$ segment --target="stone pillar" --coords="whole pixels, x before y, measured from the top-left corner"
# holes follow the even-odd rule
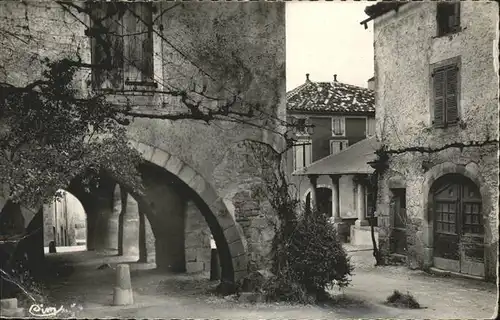
[[[105,225],[106,226],[104,243],[105,241],[105,248],[108,249],[118,250],[118,245],[119,223],[119,217],[122,210],[121,193],[120,185],[116,184],[113,194],[113,207],[109,214],[106,218]]]
[[[316,196],[317,182],[317,176],[315,175],[308,175],[311,187],[310,198],[310,207],[312,211],[318,210],[317,209],[317,200]]]
[[[342,220],[340,216],[340,206],[339,187],[339,183],[340,175],[330,175],[330,176],[332,183],[332,216],[333,222],[341,222]]]
[[[118,254],[124,256],[139,258],[139,211],[137,203],[134,198],[123,191],[121,195],[122,201],[122,211],[119,218],[119,243]]]
[[[151,225],[148,219],[139,206],[139,258],[138,262],[151,263],[155,262],[155,237],[152,230]]]
[[[211,253],[211,247],[210,243],[211,233],[203,215],[193,201],[189,201],[186,209],[185,232],[185,249],[186,253],[185,257],[186,261],[186,273],[194,273],[204,271],[208,271],[210,267]]]
[[[369,224],[365,216],[366,209],[365,204],[365,190],[366,186],[361,182],[363,181],[359,181],[361,179],[356,179],[359,180],[356,182],[357,186],[357,214],[358,218],[355,222],[356,227],[357,226],[365,226],[369,225]]]

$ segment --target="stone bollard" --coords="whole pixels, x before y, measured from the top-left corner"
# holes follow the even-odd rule
[[[114,289],[113,305],[128,305],[133,304],[133,293],[131,285],[130,273],[130,269],[128,264],[120,264],[117,266],[116,281],[116,285]]]
[[[17,299],[15,298],[12,298],[8,299],[4,299],[0,300],[0,317],[12,317],[17,318],[24,317],[24,309],[22,308],[18,308]]]

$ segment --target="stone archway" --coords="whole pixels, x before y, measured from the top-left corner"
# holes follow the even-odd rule
[[[332,188],[330,185],[322,184],[318,184],[316,188],[316,195],[318,210],[325,213],[330,217],[332,216]],[[303,196],[303,202],[305,203],[306,207],[310,207],[311,188],[306,190]]]
[[[424,207],[424,223],[423,227],[425,256],[424,254],[424,267],[428,268],[435,265],[434,256],[436,255],[435,248],[436,216],[440,211],[436,214],[436,203],[440,200],[439,189],[443,181],[449,177],[458,180],[458,188],[463,188],[459,185],[465,184],[477,189],[477,202],[481,203],[482,211],[481,216],[484,228],[484,237],[482,241],[484,261],[484,266],[479,274],[474,274],[482,277],[489,276],[485,272],[487,273],[488,265],[493,263],[489,257],[488,239],[491,238],[490,222],[490,218],[487,213],[490,209],[491,203],[489,193],[479,174],[478,166],[474,164],[465,165],[458,165],[450,162],[446,162],[435,166],[426,172],[423,185]],[[451,271],[456,268],[449,267]]]
[[[133,147],[138,150],[146,161],[165,170],[169,173],[179,178],[189,189],[193,191],[192,195],[197,207],[204,216],[215,241],[219,254],[222,272],[221,276],[223,280],[230,281],[237,281],[243,278],[247,272],[247,260],[246,251],[244,245],[244,236],[240,231],[234,218],[228,210],[222,199],[208,181],[201,175],[180,159],[159,148],[154,147],[137,141],[131,141]],[[150,211],[150,216],[154,210],[150,208],[148,203],[143,203],[143,208]]]
[[[247,273],[247,261],[246,250],[244,246],[244,236],[239,229],[235,220],[228,210],[222,199],[206,179],[177,157],[161,149],[139,142],[132,140],[130,144],[140,152],[145,160],[165,170],[178,178],[193,191],[194,198],[199,210],[203,213],[212,233],[218,250],[221,263],[222,279],[229,282],[241,280]],[[95,203],[96,200],[106,200],[80,191],[76,183],[66,189],[80,200],[87,214],[98,211],[100,204]],[[122,185],[125,191],[133,197],[146,215],[152,217],[154,210],[144,198],[144,196],[130,189],[126,185]],[[33,209],[20,206],[25,228],[29,226],[38,211]],[[88,249],[92,251],[92,239],[88,237]],[[89,222],[87,229],[90,234],[93,227]],[[113,205],[106,204],[112,211]],[[110,192],[114,193],[114,185]],[[120,184],[120,180],[113,182]]]

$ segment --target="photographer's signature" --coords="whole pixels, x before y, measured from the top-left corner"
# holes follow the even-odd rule
[[[42,304],[35,304],[31,305],[28,311],[31,315],[41,317],[53,317],[60,313],[60,312],[65,311],[64,307],[62,306],[58,308],[45,306]]]

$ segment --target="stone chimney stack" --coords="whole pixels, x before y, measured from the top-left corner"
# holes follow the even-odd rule
[[[310,79],[309,78],[310,74],[308,73],[306,73],[306,82],[310,82]]]
[[[367,83],[368,89],[373,90],[375,90],[375,77],[371,77],[373,78],[368,79]]]
[[[334,82],[337,82],[337,74],[334,74]]]

